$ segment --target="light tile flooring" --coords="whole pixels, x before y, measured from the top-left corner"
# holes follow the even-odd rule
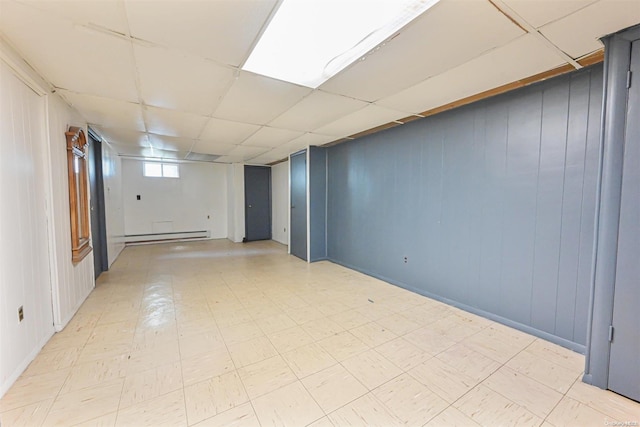
[[[582,356],[526,334],[448,306],[328,262],[308,264],[286,254],[283,246],[269,241],[237,245],[223,240],[127,247],[110,271],[101,276],[95,289],[63,332],[56,334],[0,402],[0,419],[3,427],[16,425],[159,426],[391,426],[466,426],[485,425],[602,426],[615,421],[640,422],[640,405],[617,395],[580,383],[584,360]]]

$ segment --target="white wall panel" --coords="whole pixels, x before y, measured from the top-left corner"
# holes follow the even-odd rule
[[[52,205],[53,211],[53,231],[52,235],[56,260],[56,266],[53,279],[53,294],[54,318],[55,326],[58,331],[63,329],[92,290],[95,284],[94,277],[93,256],[89,255],[82,261],[74,266],[71,260],[71,241],[69,201],[67,170],[67,154],[65,133],[69,126],[85,126],[84,121],[75,111],[70,109],[58,96],[49,96],[47,105],[49,128],[49,139]]]
[[[288,239],[289,205],[288,197],[289,187],[289,162],[285,161],[271,167],[272,175],[272,239],[283,244],[288,245]]]
[[[107,240],[108,263],[110,267],[124,248],[124,213],[122,187],[122,161],[115,149],[106,143],[102,143],[102,159],[104,186],[105,209]]]
[[[170,227],[172,232],[181,232],[210,230],[212,238],[227,238],[227,204],[226,171],[225,165],[210,163],[179,163],[180,178],[155,178],[143,176],[143,160],[123,159],[122,164],[124,223],[125,235],[147,234],[157,232],[159,223],[166,227]],[[137,200],[136,195],[140,195],[141,200]]]
[[[46,175],[44,169],[46,140],[45,127],[45,101],[20,81],[4,62],[0,62],[0,173],[0,280],[0,396],[2,396],[54,332],[51,305],[51,287],[47,239],[46,196]],[[17,310],[21,305],[24,309],[24,320],[19,323]]]

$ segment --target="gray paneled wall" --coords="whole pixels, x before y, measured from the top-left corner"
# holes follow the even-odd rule
[[[327,242],[329,259],[422,293],[454,301],[471,309],[514,322],[577,349],[582,349],[585,342],[593,236],[602,92],[602,66],[597,66],[340,145],[328,149],[328,177]]]
[[[326,197],[327,193],[326,189],[327,179],[327,148],[311,146],[308,151],[309,201],[309,246],[310,262],[327,259],[326,234]]]

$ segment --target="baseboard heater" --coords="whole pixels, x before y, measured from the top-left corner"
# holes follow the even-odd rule
[[[160,242],[176,240],[203,239],[210,238],[210,233],[207,229],[203,231],[170,232],[160,233],[139,234],[133,235],[125,235],[125,243],[141,243]]]

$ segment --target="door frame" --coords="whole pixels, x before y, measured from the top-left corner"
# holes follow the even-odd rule
[[[109,270],[106,225],[106,218],[102,156],[102,142],[100,137],[90,128],[88,128],[89,144],[89,149],[94,153],[90,160],[94,163],[89,169],[93,167],[95,171],[96,189],[96,195],[90,193],[90,205],[94,203],[94,208],[97,209],[96,216],[98,220],[95,226],[99,234],[97,241],[100,243],[99,248],[93,235],[94,227],[93,221],[91,224],[92,236],[92,243],[94,255],[94,271],[99,271],[95,277],[96,278],[103,272]],[[92,184],[89,184],[90,189]]]
[[[608,387],[617,259],[618,235],[620,221],[621,200],[627,105],[629,90],[627,86],[627,77],[631,62],[631,46],[633,42],[640,39],[640,25],[633,27],[603,38],[605,46],[604,73],[604,88],[599,166],[595,221],[594,246],[592,261],[590,300],[588,310],[586,352],[584,382],[604,389]]]

